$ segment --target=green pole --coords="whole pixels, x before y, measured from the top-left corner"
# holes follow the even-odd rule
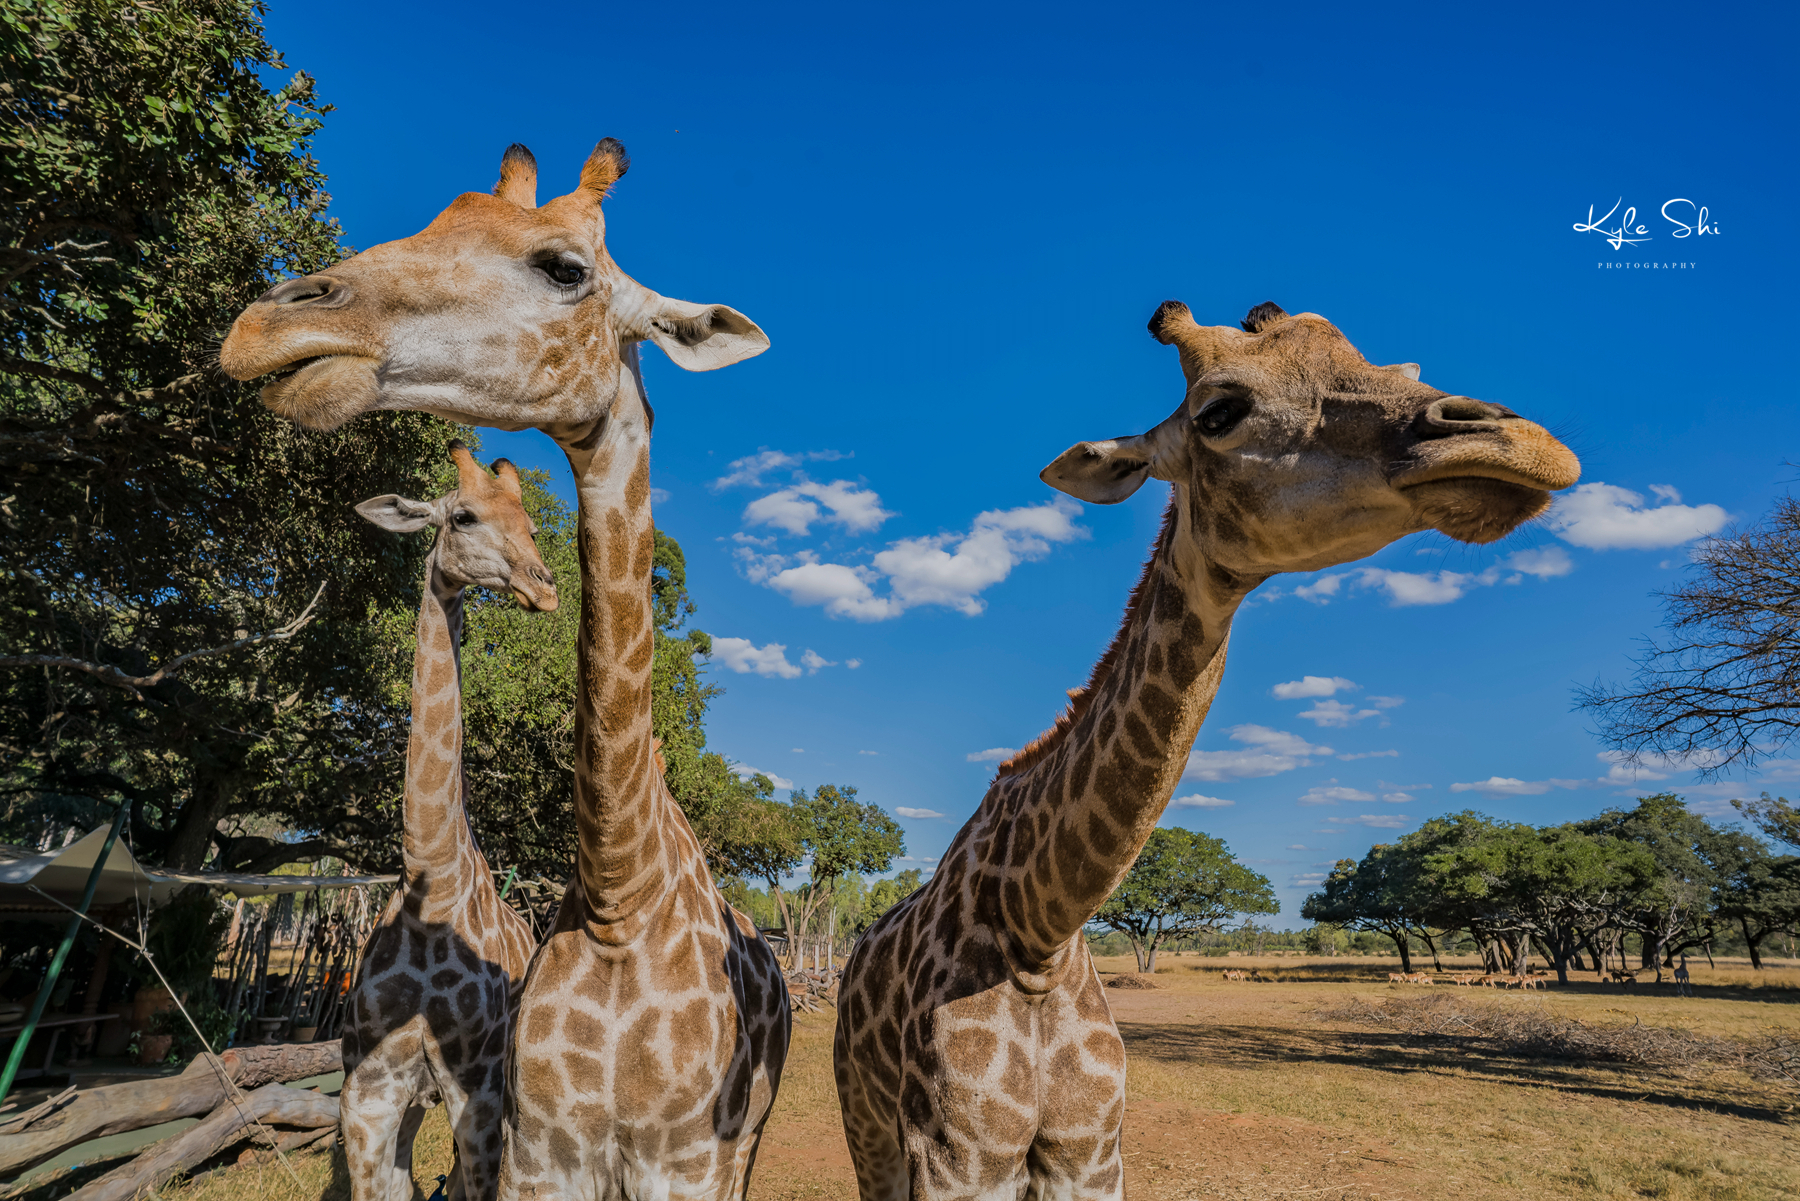
[[[105,865],[116,842],[128,812],[128,804],[120,805],[100,854],[90,874],[80,903],[48,968],[47,974],[0,1076],[0,1102],[9,1094],[29,1043],[43,1014],[62,968],[71,950],[98,887]]]
[[[499,897],[503,900],[509,891],[517,871],[516,865],[510,869],[499,891]]]

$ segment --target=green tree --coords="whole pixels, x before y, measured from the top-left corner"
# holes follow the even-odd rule
[[[873,874],[888,871],[894,858],[904,854],[904,834],[896,822],[878,806],[858,801],[856,787],[822,784],[810,795],[803,789],[791,793],[787,833],[794,841],[788,844],[771,837],[767,844],[781,853],[770,854],[762,875],[779,909],[787,935],[788,964],[798,963],[802,939],[822,911],[829,913],[839,880],[850,873]],[[809,882],[790,897],[781,881],[800,864],[785,857],[789,851],[798,851],[808,862]]]
[[[1677,954],[1710,943],[1719,923],[1718,906],[1722,891],[1747,858],[1754,858],[1759,850],[1747,834],[1719,828],[1688,810],[1683,799],[1671,792],[1642,797],[1632,810],[1610,809],[1595,817],[1575,824],[1582,832],[1613,837],[1646,850],[1654,861],[1654,868],[1628,898],[1620,913],[1620,924],[1637,932],[1642,938],[1642,967],[1660,970]]]
[[[1724,920],[1736,923],[1741,931],[1754,970],[1763,970],[1760,950],[1761,942],[1773,933],[1800,934],[1800,856],[1771,856],[1765,855],[1745,855],[1720,890],[1718,913]]]
[[[1757,801],[1732,800],[1731,804],[1765,835],[1772,840],[1800,849],[1800,811],[1784,797],[1772,797],[1765,790]]]
[[[1418,851],[1413,844],[1376,844],[1360,862],[1348,859],[1338,860],[1321,890],[1308,896],[1302,907],[1302,917],[1309,922],[1332,924],[1348,930],[1378,933],[1392,940],[1401,959],[1403,971],[1411,973],[1411,934],[1432,917],[1436,899],[1423,889]]]
[[[1158,950],[1166,941],[1216,931],[1234,915],[1273,914],[1280,910],[1268,878],[1240,864],[1221,839],[1176,827],[1154,828],[1127,874],[1092,919],[1124,934],[1130,942],[1140,972],[1154,972]]]
[[[850,924],[850,933],[858,937],[897,904],[918,890],[924,884],[921,869],[912,868],[902,871],[890,878],[875,880],[866,887],[861,906]]]
[[[148,6],[97,0],[0,0],[0,218],[5,225],[0,254],[0,469],[0,789],[7,837],[32,837],[47,823],[90,825],[114,802],[128,801],[138,853],[178,868],[199,868],[221,823],[284,810],[352,852],[382,830],[406,716],[385,701],[383,622],[411,607],[422,548],[396,545],[356,517],[350,506],[378,492],[416,490],[453,433],[449,424],[421,414],[376,414],[342,434],[304,433],[262,409],[254,389],[222,379],[213,367],[217,336],[247,302],[279,277],[324,268],[344,255],[309,144],[323,110],[305,73],[271,91],[262,73],[280,67],[251,0],[179,0]],[[284,854],[277,839],[264,839],[259,867]]]

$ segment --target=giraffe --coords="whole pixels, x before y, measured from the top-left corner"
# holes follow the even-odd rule
[[[648,465],[652,415],[637,352],[648,339],[686,370],[718,369],[767,349],[767,336],[736,310],[663,298],[624,274],[605,250],[602,200],[629,165],[622,145],[606,138],[588,158],[575,191],[536,207],[536,160],[520,145],[507,150],[493,195],[463,194],[418,235],[369,249],[322,274],[278,284],[239,316],[221,350],[221,366],[240,380],[274,373],[263,402],[304,425],[330,428],[373,408],[420,409],[474,424],[545,431],[566,453],[576,481],[582,586],[574,761],[578,849],[575,873],[550,934],[533,959],[520,1001],[508,1064],[504,1147],[498,1195],[504,1199],[743,1197],[785,1058],[791,1018],[778,960],[748,918],[728,906],[708,873],[703,853],[657,768],[650,722],[653,627],[649,588],[654,544]]]
[[[1171,300],[1149,322],[1156,340],[1178,347],[1187,387],[1177,411],[1145,435],[1074,444],[1041,473],[1049,485],[1091,503],[1120,503],[1152,477],[1172,484],[1164,523],[1113,641],[1053,728],[1004,764],[928,884],[891,910],[859,941],[845,970],[835,1048],[836,1077],[862,1199],[1121,1198],[1125,1054],[1080,931],[1127,871],[1166,807],[1221,678],[1232,617],[1249,591],[1279,572],[1311,571],[1365,557],[1403,535],[1432,528],[1465,542],[1491,542],[1547,508],[1550,492],[1575,483],[1577,459],[1546,431],[1503,407],[1445,393],[1419,382],[1417,365],[1373,366],[1323,317],[1260,304],[1237,329],[1199,326],[1186,306]]]
[[[417,631],[411,725],[403,794],[403,880],[366,942],[343,1039],[342,1126],[355,1201],[407,1201],[412,1195],[412,1142],[427,1106],[445,1103],[458,1154],[447,1194],[453,1199],[493,1197],[499,1165],[505,1050],[511,1012],[535,943],[526,920],[502,902],[467,819],[462,748],[460,647],[464,590],[471,585],[511,591],[526,610],[553,611],[559,603],[553,581],[536,550],[516,471],[507,460],[497,460],[491,477],[458,440],[450,445],[459,478],[458,489],[430,503],[385,494],[356,506],[361,515],[383,529],[402,534],[430,527],[439,530],[427,566]]]

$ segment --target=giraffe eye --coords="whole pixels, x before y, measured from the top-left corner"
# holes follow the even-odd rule
[[[466,510],[461,510],[454,514],[453,520],[457,526],[465,528],[478,524],[478,519],[473,513]]]
[[[541,261],[538,266],[553,282],[563,287],[572,287],[584,281],[587,275],[587,267],[579,261],[567,258],[552,258]]]
[[[1227,431],[1236,425],[1251,411],[1253,404],[1248,396],[1237,395],[1223,397],[1206,406],[1195,420],[1204,435],[1215,437]]]

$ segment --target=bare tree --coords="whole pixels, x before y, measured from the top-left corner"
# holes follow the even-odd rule
[[[1800,729],[1800,500],[1784,496],[1761,523],[1704,540],[1696,550],[1690,574],[1679,586],[1664,593],[1666,638],[1651,638],[1629,686],[1594,685],[1577,691],[1578,707],[1595,715],[1600,738],[1633,762],[1656,757],[1685,762],[1710,779],[1735,764],[1748,768],[1784,747]]]

